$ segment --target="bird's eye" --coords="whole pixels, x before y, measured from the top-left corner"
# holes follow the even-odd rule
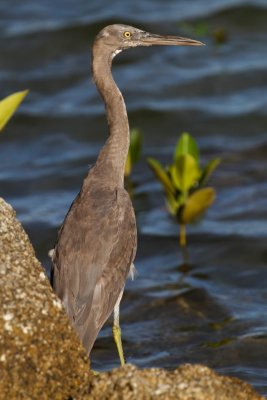
[[[125,31],[124,33],[124,37],[128,39],[132,37],[132,33],[129,31]]]

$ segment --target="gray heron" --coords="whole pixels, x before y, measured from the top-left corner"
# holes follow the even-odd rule
[[[133,263],[136,252],[137,237],[135,215],[130,198],[124,187],[124,171],[129,145],[129,127],[127,113],[123,97],[113,78],[111,71],[112,60],[120,52],[131,47],[158,45],[190,46],[203,45],[199,41],[177,36],[151,34],[131,26],[116,24],[103,28],[96,37],[92,49],[92,76],[98,90],[105,104],[109,133],[108,139],[101,150],[95,164],[89,171],[83,182],[81,189],[70,208],[59,231],[58,238],[52,257],[52,284],[55,292],[62,301],[71,322],[89,355],[100,329],[114,311],[113,334],[117,347],[121,364],[125,363],[124,359],[119,320],[119,307],[127,277],[134,268]]]

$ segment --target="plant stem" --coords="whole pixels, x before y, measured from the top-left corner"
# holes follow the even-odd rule
[[[185,247],[186,245],[186,228],[185,224],[180,224],[180,232],[179,243],[181,247]]]

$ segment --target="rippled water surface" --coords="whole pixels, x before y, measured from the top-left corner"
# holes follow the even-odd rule
[[[116,57],[113,69],[114,75],[125,97],[131,126],[140,128],[144,136],[143,157],[134,170],[132,178],[135,185],[134,203],[139,231],[139,243],[136,264],[139,273],[135,281],[128,284],[122,305],[121,318],[127,360],[142,367],[158,366],[172,368],[183,362],[204,363],[221,372],[246,379],[260,391],[267,394],[267,104],[267,1],[218,0],[180,1],[132,1],[36,0],[13,1],[0,3],[0,77],[1,97],[18,90],[29,88],[31,92],[0,139],[0,194],[14,206],[33,242],[39,257],[49,272],[50,267],[47,253],[55,241],[58,228],[88,169],[95,159],[107,135],[104,107],[89,76],[90,45],[96,32],[106,24],[117,22],[133,24],[149,31],[193,36],[205,42],[205,47],[158,48],[132,49]],[[171,159],[173,148],[179,134],[186,129],[198,140],[204,161],[216,156],[224,158],[212,181],[217,190],[217,200],[202,222],[189,228],[189,265],[185,265],[178,244],[178,228],[165,211],[162,192],[145,163],[146,156],[154,156],[166,163]],[[118,364],[115,348],[112,341],[110,324],[106,324],[93,350],[94,368],[99,369],[110,368]],[[222,27],[228,36],[226,42],[220,46],[215,44],[211,34]],[[200,38],[189,26],[204,22],[208,29]]]

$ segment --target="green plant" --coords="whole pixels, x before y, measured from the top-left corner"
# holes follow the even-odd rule
[[[28,90],[24,90],[26,91],[17,92],[7,97],[0,101],[0,131],[2,131],[4,127],[12,116],[28,92]]]
[[[191,223],[195,221],[204,214],[207,209],[213,202],[215,198],[215,189],[211,187],[204,187],[207,183],[213,172],[220,162],[219,158],[212,159],[204,168],[201,168],[199,158],[199,152],[197,144],[193,138],[187,133],[183,133],[178,141],[174,152],[173,163],[169,166],[163,167],[160,162],[153,158],[148,158],[147,161],[156,177],[161,183],[164,189],[167,208],[170,214],[174,216],[180,225],[180,246],[186,246],[186,224]]]
[[[125,167],[125,171],[124,173],[125,177],[129,177],[131,173],[133,165],[136,164],[140,157],[142,146],[142,137],[141,133],[137,128],[133,128],[130,133],[130,144]]]
[[[228,33],[225,27],[213,27],[210,23],[203,21],[197,21],[195,22],[186,22],[178,23],[179,28],[186,34],[201,38],[202,37],[210,37],[216,45],[221,45],[227,42],[228,40]]]

